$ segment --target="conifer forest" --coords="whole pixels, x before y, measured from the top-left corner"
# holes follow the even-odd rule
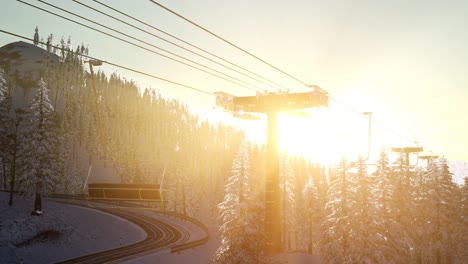
[[[46,45],[34,43],[44,51],[42,65],[37,78],[27,78],[10,71],[6,65],[0,65],[0,188],[11,192],[8,202],[12,205],[16,195],[82,194],[90,165],[95,164],[112,171],[119,183],[162,183],[167,201],[166,210],[190,216],[217,227],[220,244],[212,259],[213,263],[267,263],[268,259],[262,247],[264,243],[265,177],[265,146],[246,139],[244,132],[235,126],[202,118],[186,104],[176,99],[165,98],[155,89],[145,89],[115,73],[109,76],[95,67],[92,76],[89,70],[88,50],[83,44],[73,49],[70,41],[61,40],[57,46],[53,45],[53,40],[50,36]],[[363,158],[354,160],[343,158],[339,164],[325,166],[304,157],[280,153],[280,171],[282,248],[286,252],[303,252],[321,256],[324,263],[466,263],[468,256],[468,177],[461,186],[454,183],[446,160],[442,158],[430,159],[415,166],[411,166],[403,153],[396,159],[391,159],[387,150],[382,150],[379,159],[369,166]],[[23,98],[15,98],[19,93]]]

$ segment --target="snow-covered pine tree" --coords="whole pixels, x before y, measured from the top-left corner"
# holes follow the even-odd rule
[[[432,158],[427,160],[427,166],[420,166],[415,168],[414,175],[412,182],[413,195],[415,204],[412,208],[414,219],[414,235],[411,256],[416,263],[424,263],[427,259],[431,259],[430,253],[432,250],[431,233],[430,228],[433,211],[433,208],[429,205],[433,203],[429,194],[431,191],[437,170],[436,161]]]
[[[7,176],[7,160],[9,156],[8,153],[9,145],[9,140],[8,136],[10,129],[11,124],[9,114],[8,100],[7,96],[8,96],[7,86],[6,82],[4,78],[4,71],[0,66],[0,162],[1,160],[0,167],[1,183],[0,188],[6,188]]]
[[[57,129],[58,125],[54,116],[54,110],[48,97],[48,89],[46,84],[42,78],[41,78],[37,92],[29,107],[25,123],[25,127],[23,143],[21,147],[21,152],[22,164],[20,178],[21,184],[20,188],[28,194],[35,194],[36,201],[33,212],[41,214],[41,195],[48,192],[53,189],[57,182],[56,168],[53,163],[56,158],[57,142]]]
[[[350,206],[349,217],[350,226],[349,235],[350,242],[348,256],[352,263],[387,263],[386,251],[384,247],[385,237],[385,231],[383,227],[382,219],[379,219],[376,214],[375,197],[372,191],[376,189],[374,180],[368,174],[367,167],[363,158],[359,157],[355,168],[353,168],[356,179],[356,190],[350,193],[350,199],[356,201]]]
[[[350,252],[352,241],[350,237],[351,229],[351,222],[350,217],[352,208],[355,208],[354,203],[357,203],[354,199],[355,185],[355,176],[350,171],[345,158],[343,158],[338,167],[332,172],[331,179],[327,194],[328,200],[325,207],[325,219],[322,225],[323,229],[323,235],[320,244],[320,252],[326,263],[356,263],[350,256]]]
[[[60,167],[61,188],[64,193],[76,193],[80,184],[80,177],[78,172],[78,168],[76,156],[76,143],[78,135],[78,120],[77,116],[78,112],[78,96],[76,93],[76,86],[72,83],[67,86],[70,89],[64,89],[65,93],[64,98],[64,111],[62,116],[61,129],[62,140],[60,146],[60,164],[58,164]]]
[[[46,49],[47,53],[51,53],[52,51],[53,42],[52,44],[53,38],[53,34],[50,34],[47,39],[46,45]]]
[[[22,139],[23,135],[22,128],[24,124],[25,111],[21,108],[15,110],[12,120],[11,130],[9,130],[8,139],[8,154],[9,158],[8,159],[10,167],[10,195],[8,204],[11,206],[13,205],[13,193],[16,189],[15,185],[17,180],[16,177],[20,162],[19,160],[21,144],[23,141]]]
[[[425,255],[427,259],[424,261],[435,261],[432,263],[453,263],[456,252],[457,246],[454,242],[456,241],[457,231],[461,231],[457,226],[461,224],[456,216],[459,209],[456,205],[458,200],[458,196],[456,192],[457,188],[452,180],[452,174],[449,170],[445,159],[441,158],[428,172],[432,180],[428,192],[427,207],[431,208],[431,212],[427,219],[428,225],[426,231],[427,234],[426,239],[430,242],[427,247]]]
[[[464,179],[464,184],[461,188],[461,207],[459,211],[460,218],[461,224],[459,234],[463,234],[458,241],[459,246],[457,247],[462,249],[462,251],[457,251],[460,253],[456,255],[455,263],[459,262],[460,263],[464,262],[462,261],[468,259],[468,252],[466,249],[468,246],[468,232],[468,175]]]
[[[298,221],[298,228],[299,234],[302,238],[302,249],[304,246],[309,254],[314,253],[314,247],[313,242],[317,240],[315,237],[314,230],[317,228],[314,226],[317,222],[319,210],[320,212],[321,205],[319,201],[319,194],[316,182],[315,183],[316,176],[311,174],[306,174],[306,182],[302,191],[302,203],[298,204],[300,217],[301,221]],[[313,168],[312,173],[321,171]]]
[[[396,212],[399,204],[394,200],[395,182],[390,179],[395,176],[390,166],[388,155],[383,149],[380,154],[380,158],[377,162],[377,171],[374,173],[375,177],[375,186],[373,192],[376,212],[375,213],[377,223],[381,226],[379,228],[382,236],[380,237],[377,245],[380,249],[382,256],[386,258],[384,262],[387,263],[409,263],[411,259],[406,249],[407,245],[404,239],[405,235],[405,230],[396,220]]]
[[[398,250],[402,250],[402,256],[410,256],[414,258],[414,249],[417,245],[415,243],[416,231],[414,227],[414,215],[415,213],[413,209],[415,205],[412,194],[411,177],[413,174],[408,165],[409,161],[407,161],[405,153],[401,152],[396,160],[393,164],[393,173],[392,182],[395,186],[393,196],[393,200],[395,204],[393,207],[396,222],[401,229],[402,230],[400,239],[404,242]]]
[[[20,129],[24,114],[24,110],[20,109],[16,109],[12,115],[10,114],[11,110],[11,98],[8,90],[8,86],[13,87],[15,86],[15,79],[10,79],[8,83],[4,78],[5,74],[4,71],[0,67],[0,154],[2,161],[3,186],[6,190],[7,182],[7,173],[9,177],[10,192],[8,205],[13,206],[13,194],[15,190],[18,154],[20,139]]]
[[[33,41],[34,45],[36,45],[36,47],[39,43],[39,37],[38,28],[36,25]]]
[[[234,160],[232,166],[232,171],[225,188],[226,193],[223,201],[219,205],[221,224],[219,231],[221,239],[221,244],[213,257],[214,263],[264,263],[265,260],[262,249],[263,245],[263,221],[261,221],[263,211],[259,203],[254,200],[258,197],[252,197],[251,187],[248,185],[251,174],[250,156],[248,143],[244,142],[240,147]]]
[[[8,100],[7,95],[8,97],[8,91],[6,82],[4,78],[4,72],[2,68],[0,66],[0,142],[1,146],[5,145],[1,144],[7,140],[6,136],[8,135],[7,131],[9,128],[9,113]],[[5,150],[4,146],[0,150],[0,158],[4,159],[3,155]]]
[[[288,157],[286,153],[282,153],[280,156],[280,186],[282,206],[281,215],[282,219],[281,223],[282,229],[282,248],[288,250],[286,251],[292,250],[292,238],[293,230],[295,226],[295,206],[296,204],[294,192],[294,172]]]

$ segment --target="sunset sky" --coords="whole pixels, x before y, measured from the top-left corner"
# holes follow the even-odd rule
[[[415,140],[428,152],[454,160],[468,160],[468,15],[468,1],[318,1],[278,0],[260,1],[242,0],[232,1],[218,0],[176,1],[162,0],[158,2],[228,40],[304,82],[317,85],[329,92],[340,104],[332,101],[328,110],[313,111],[311,118],[304,120],[290,118],[284,123],[292,130],[281,133],[297,136],[287,144],[296,148],[341,149],[351,145],[350,149],[366,152],[367,147],[367,119],[358,113],[365,111],[373,112],[373,156],[381,147],[415,145]],[[35,9],[17,1],[2,1],[0,12],[0,29],[33,38],[35,26],[39,27],[40,37],[46,39],[51,32],[54,36],[54,42],[58,43],[61,36],[72,38],[73,45],[88,44],[92,56],[210,92],[223,91],[238,96],[255,95],[254,91],[236,85],[132,46]],[[99,0],[109,5],[275,82],[293,92],[304,92],[308,90],[304,85],[239,51],[148,1]],[[272,87],[254,81],[159,40],[95,12],[72,1],[47,0],[51,3],[146,41],[254,84],[266,90],[275,91]],[[215,105],[215,97],[105,65],[101,68],[108,73],[116,72],[136,82],[142,88],[151,87],[159,90],[163,95],[179,98],[195,109],[206,111]],[[34,0],[23,0],[94,27],[99,27]],[[263,134],[262,122],[235,121],[254,133]],[[92,0],[77,0],[88,5],[130,22],[127,18],[108,10]],[[0,46],[20,39],[0,33]],[[133,21],[134,25],[176,42],[177,41]],[[303,143],[307,138],[324,138],[319,147],[314,143]],[[210,113],[215,118],[229,118],[215,112]]]

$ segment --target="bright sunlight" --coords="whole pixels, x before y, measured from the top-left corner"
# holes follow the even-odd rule
[[[311,109],[306,112],[298,112],[280,113],[278,117],[278,142],[280,151],[286,152],[290,155],[302,156],[313,161],[317,161],[325,165],[337,164],[342,156],[344,155],[351,159],[356,159],[359,154],[366,156],[368,144],[367,120],[361,116],[345,114],[327,109]],[[239,124],[246,133],[248,139],[261,143],[266,142],[266,119],[259,121],[239,121]]]

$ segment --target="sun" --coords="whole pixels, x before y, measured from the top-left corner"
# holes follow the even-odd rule
[[[293,113],[281,113],[278,117],[278,145],[280,150],[293,155],[298,155],[320,163],[324,165],[338,164],[343,155],[349,159],[356,159],[360,155],[365,156],[367,153],[367,128],[365,124],[365,119],[358,117],[357,122],[354,116],[346,116],[341,113],[337,113],[332,111],[317,109],[298,116]]]
[[[335,138],[334,133],[326,128],[323,122],[324,120],[317,119],[317,116],[313,117],[308,115],[297,116],[290,113],[281,113],[278,117],[278,146],[280,151],[285,152],[291,155],[295,155],[303,157],[325,165],[329,165],[338,162],[340,157],[339,145]]]
[[[357,160],[358,155],[367,155],[367,131],[366,120],[361,117],[358,123],[352,116],[345,115],[325,109],[311,109],[306,112],[283,112],[278,114],[278,147],[280,152],[295,156],[300,156],[314,162],[318,162],[326,166],[338,164],[343,156],[351,160]],[[260,121],[244,121],[239,124],[244,124],[243,129],[246,133],[248,139],[261,144],[265,144],[267,131],[266,119],[265,118]]]

